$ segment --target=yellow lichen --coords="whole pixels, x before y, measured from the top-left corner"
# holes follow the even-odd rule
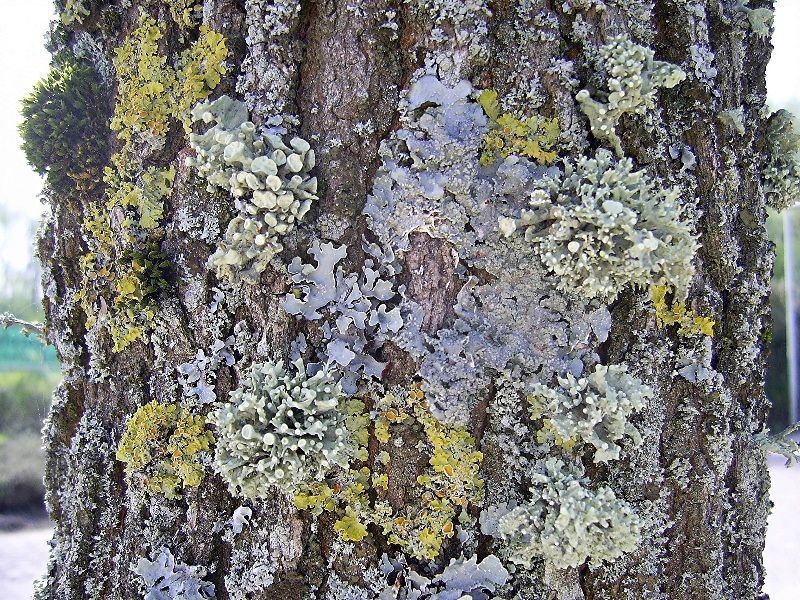
[[[558,119],[547,119],[537,116],[519,117],[511,113],[501,113],[496,90],[483,90],[477,99],[489,119],[489,130],[484,137],[484,147],[479,161],[485,165],[491,164],[499,158],[506,158],[511,155],[523,156],[543,164],[550,165],[558,155],[553,149],[559,138],[560,130]]]
[[[77,298],[85,311],[87,328],[94,326],[102,314],[102,324],[112,336],[113,352],[119,352],[141,337],[157,311],[154,295],[164,284],[165,261],[158,256],[163,232],[161,226],[164,210],[164,199],[171,194],[175,173],[174,167],[144,166],[142,158],[162,149],[173,121],[187,122],[189,107],[208,97],[225,72],[226,44],[224,37],[204,26],[200,28],[199,38],[180,54],[172,67],[169,57],[160,53],[158,46],[164,31],[154,19],[142,11],[137,27],[115,52],[114,63],[118,81],[116,103],[110,125],[120,144],[104,171],[106,197],[104,203],[87,205],[84,222],[84,234],[89,248],[81,260],[85,280]]]
[[[381,528],[389,543],[399,546],[403,551],[420,559],[434,559],[439,555],[444,540],[455,534],[455,518],[470,519],[466,509],[470,503],[481,504],[483,496],[483,482],[478,473],[483,455],[476,449],[474,440],[465,428],[442,424],[430,412],[421,387],[415,383],[408,391],[389,394],[379,400],[375,408],[374,436],[382,444],[387,444],[392,440],[391,429],[398,426],[407,432],[421,429],[424,436],[418,446],[429,454],[429,468],[417,478],[419,501],[395,510],[384,498],[390,484],[390,477],[386,470],[391,461],[391,454],[384,449],[377,452],[370,468],[349,469],[322,483],[317,483],[300,490],[295,496],[295,505],[316,515],[324,511],[338,512],[341,516],[335,527],[345,541],[359,541],[366,533],[366,525],[374,524]],[[351,420],[359,433],[363,433],[365,420]],[[356,413],[365,410],[363,403],[349,408]],[[370,491],[378,497],[371,501]],[[360,436],[359,443],[369,441]]]
[[[343,517],[335,522],[334,527],[335,531],[339,532],[344,541],[360,541],[366,536],[367,532],[366,526],[361,523],[353,514],[348,513]]]
[[[153,401],[139,408],[128,422],[116,453],[117,460],[125,463],[125,471],[129,478],[140,482],[151,493],[161,493],[170,499],[178,496],[178,489],[182,487],[198,487],[202,479],[204,470],[198,454],[209,450],[214,441],[213,434],[205,429],[206,422],[204,417],[191,415],[187,410],[177,405],[166,405]]]
[[[180,26],[187,29],[195,26],[199,17],[200,9],[197,5],[196,0],[163,0],[164,4],[168,6],[172,19]]]
[[[695,336],[700,335],[713,336],[714,321],[709,317],[698,315],[693,311],[688,309],[683,302],[674,303],[670,307],[666,298],[669,292],[668,286],[657,285],[651,288],[651,300],[655,309],[656,317],[656,322],[659,327],[678,325],[678,334],[682,336]]]

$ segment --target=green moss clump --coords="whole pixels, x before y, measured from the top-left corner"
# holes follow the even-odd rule
[[[75,189],[82,191],[90,191],[100,182],[103,165],[107,156],[107,124],[108,108],[94,70],[89,65],[70,59],[55,64],[48,75],[37,83],[31,93],[23,99],[21,112],[24,119],[19,128],[23,142],[21,146],[31,166],[42,175],[46,175],[49,183],[55,190],[68,193]]]

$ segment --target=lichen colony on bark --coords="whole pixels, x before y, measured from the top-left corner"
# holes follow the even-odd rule
[[[763,581],[762,553],[768,503],[764,450],[763,350],[770,326],[766,314],[772,251],[765,234],[766,192],[776,205],[797,185],[796,136],[784,114],[766,120],[764,70],[769,54],[768,2],[609,0],[375,0],[367,3],[326,0],[56,0],[61,18],[49,35],[54,72],[32,92],[22,130],[34,166],[48,177],[48,214],[39,238],[49,338],[58,349],[66,373],[45,426],[47,503],[56,526],[48,572],[38,585],[36,600],[103,598],[535,599],[758,598]]]

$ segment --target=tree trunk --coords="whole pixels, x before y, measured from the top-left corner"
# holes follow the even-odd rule
[[[151,589],[141,565],[168,550],[178,563],[207,568],[185,576],[213,583],[217,598],[406,598],[415,572],[427,579],[421,597],[721,599],[759,598],[764,578],[762,555],[769,502],[766,457],[752,436],[763,428],[768,405],[763,389],[769,281],[774,254],[765,232],[765,72],[770,40],[753,32],[749,9],[724,0],[699,3],[682,0],[368,0],[206,0],[195,7],[191,0],[56,0],[68,17],[53,30],[52,51],[93,67],[99,85],[89,146],[108,164],[141,191],[155,169],[168,174],[153,227],[144,221],[145,200],[120,201],[120,183],[87,167],[89,185],[49,181],[49,212],[40,232],[48,336],[63,361],[64,376],[45,427],[47,505],[55,525],[50,562],[37,599],[138,598]],[[335,495],[358,469],[370,469],[360,506],[336,496],[333,507],[298,508],[304,486],[263,485],[253,494],[239,494],[216,460],[224,433],[208,419],[217,444],[196,454],[203,476],[197,487],[185,479],[174,494],[154,483],[152,462],[138,471],[117,452],[136,411],[153,400],[204,417],[214,408],[233,405],[252,364],[288,364],[300,354],[308,364],[329,361],[346,388],[339,397],[364,401],[361,454],[323,473]],[[255,124],[309,141],[317,163],[300,177],[316,176],[320,186],[308,214],[278,239],[282,247],[261,269],[215,268],[212,260],[241,204],[225,185],[211,185],[197,165],[203,157],[180,124],[195,103],[225,95],[245,103]],[[644,198],[684,212],[663,217],[690,226],[699,243],[685,285],[661,268],[646,267],[600,291],[576,269],[558,272],[560,256],[542,249],[557,242],[557,194],[568,195],[567,162],[580,172],[581,157],[631,165],[653,184]],[[618,526],[633,546],[599,550],[613,525],[593,523],[571,550],[536,497],[560,478],[544,468],[547,457],[579,491],[611,493],[631,513]],[[604,420],[582,431],[563,403],[541,406],[544,390],[570,398],[566,373],[585,378],[598,365],[621,365],[629,395],[643,404],[621,415],[624,435]],[[583,89],[603,105],[612,89],[601,50],[613,42],[655,52],[656,66],[641,58],[653,92],[611,125],[620,141],[590,127],[591,105],[575,99]],[[337,266],[363,283],[370,267],[392,290],[354,310],[340,293],[313,318],[287,312],[287,295],[307,302],[315,287],[291,261],[321,267],[333,249],[347,248]],[[227,69],[218,83],[206,77],[206,94],[144,90],[152,78],[192,80],[183,66],[209,31],[224,35]],[[131,74],[115,51],[126,44],[147,55],[140,29],[149,17],[162,34],[147,69]],[[460,587],[442,572],[494,555],[493,584],[474,564]],[[337,319],[359,313],[368,323],[338,336]],[[625,274],[631,242],[615,237],[608,242],[620,258]],[[400,331],[382,328],[380,307],[403,318]],[[686,73],[682,81],[656,81],[658,69],[672,75],[670,64]],[[442,482],[445,507],[433,510],[431,488]],[[330,343],[338,340],[357,356],[349,366]],[[208,598],[203,592],[164,592],[164,598]],[[390,392],[406,418],[389,419]],[[558,138],[548,140],[543,127],[557,117]],[[215,123],[190,120],[195,138]],[[524,212],[533,191],[549,200]],[[539,539],[548,532],[558,536],[555,551]],[[681,192],[674,205],[660,193],[674,187]],[[124,278],[135,272],[135,290],[126,296]],[[447,450],[449,444],[481,454],[468,457]],[[516,505],[541,513],[526,522]],[[562,503],[563,518],[582,518]],[[202,393],[215,395],[218,406],[202,402]],[[454,462],[437,468],[431,456]]]

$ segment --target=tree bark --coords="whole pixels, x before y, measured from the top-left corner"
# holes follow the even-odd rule
[[[495,89],[501,97],[541,97],[539,114],[560,119],[559,157],[592,156],[599,145],[574,97],[581,88],[604,89],[597,48],[619,33],[654,51],[657,59],[681,66],[688,76],[677,88],[659,90],[657,107],[644,117],[625,116],[616,127],[627,156],[641,169],[695,198],[699,246],[687,306],[715,320],[714,335],[690,342],[673,328],[658,326],[646,292],[628,287],[609,307],[612,323],[608,339],[590,341],[602,364],[624,364],[656,392],[634,419],[644,441],[637,447],[625,447],[621,460],[600,465],[578,455],[593,486],[607,485],[634,507],[645,523],[638,548],[615,561],[560,570],[538,564],[513,574],[495,598],[678,599],[753,599],[761,597],[769,480],[764,453],[752,439],[763,427],[768,406],[764,391],[764,350],[770,327],[767,309],[773,250],[765,231],[766,207],[760,181],[765,157],[765,73],[770,40],[753,35],[746,15],[724,0],[692,1],[412,0],[204,0],[201,21],[227,37],[229,70],[211,96],[229,95],[245,101],[257,126],[276,115],[296,116],[296,132],[316,148],[320,197],[302,224],[286,238],[278,262],[287,266],[295,255],[307,262],[313,240],[348,246],[347,269],[363,266],[362,238],[381,238],[362,212],[384,158],[379,148],[401,128],[401,104],[427,64],[448,87],[468,79],[475,89]],[[175,183],[165,201],[160,247],[171,263],[150,330],[119,353],[99,324],[90,329],[76,295],[83,283],[80,261],[88,250],[83,223],[90,205],[103,202],[104,187],[66,194],[52,188],[37,250],[43,266],[47,333],[63,362],[64,376],[45,426],[47,505],[55,527],[49,566],[37,599],[139,598],[145,588],[132,567],[167,546],[179,562],[207,567],[218,598],[377,598],[374,579],[382,555],[399,552],[375,526],[359,543],[341,543],[331,513],[314,517],[278,490],[257,502],[236,497],[209,464],[199,488],[186,487],[178,500],[136,492],[115,455],[129,417],[147,402],[180,403],[183,397],[175,369],[218,340],[235,335],[236,366],[220,366],[212,383],[219,402],[238,386],[245,367],[254,362],[288,358],[292,341],[310,326],[284,312],[280,303],[294,285],[274,260],[256,284],[220,282],[207,262],[235,209],[228,193],[214,192],[184,163],[192,151],[182,128],[173,121],[164,146],[148,159],[161,168],[176,167]],[[421,331],[430,336],[453,325],[464,280],[453,243],[432,231],[412,232],[407,250],[397,250],[407,297],[422,307]],[[198,36],[196,26],[184,29],[171,19],[168,1],[89,2],[89,15],[53,34],[53,51],[71,52],[91,38],[99,50],[89,57],[100,74],[140,21],[139,8],[156,18],[165,33],[158,46],[165,56],[174,57]],[[524,479],[508,479],[508,463],[525,434],[492,415],[497,388],[479,379],[466,425],[483,457],[480,473],[487,489],[484,500],[468,509],[474,517],[491,504],[526,496]],[[428,457],[407,443],[392,456],[387,493],[394,508],[417,502],[411,490]],[[448,538],[433,565],[409,557],[417,571],[433,575],[460,554],[502,555],[502,541],[483,534],[473,522],[470,541]],[[380,385],[408,387],[419,375],[420,359],[389,340],[375,355],[387,364]],[[690,352],[714,367],[708,379],[694,382],[676,374]],[[241,504],[253,508],[251,524],[235,537],[226,523]],[[717,119],[720,112],[743,107],[744,134],[733,133]],[[704,75],[692,48],[713,51],[714,75]],[[574,68],[566,78],[551,67],[570,60]],[[697,159],[692,169],[679,160],[686,147]],[[217,310],[209,310],[218,288],[226,293]],[[118,85],[114,79],[103,89],[113,103]],[[560,295],[549,278],[534,284]],[[477,269],[468,271],[484,285],[491,278]],[[112,149],[120,145],[109,130]]]

